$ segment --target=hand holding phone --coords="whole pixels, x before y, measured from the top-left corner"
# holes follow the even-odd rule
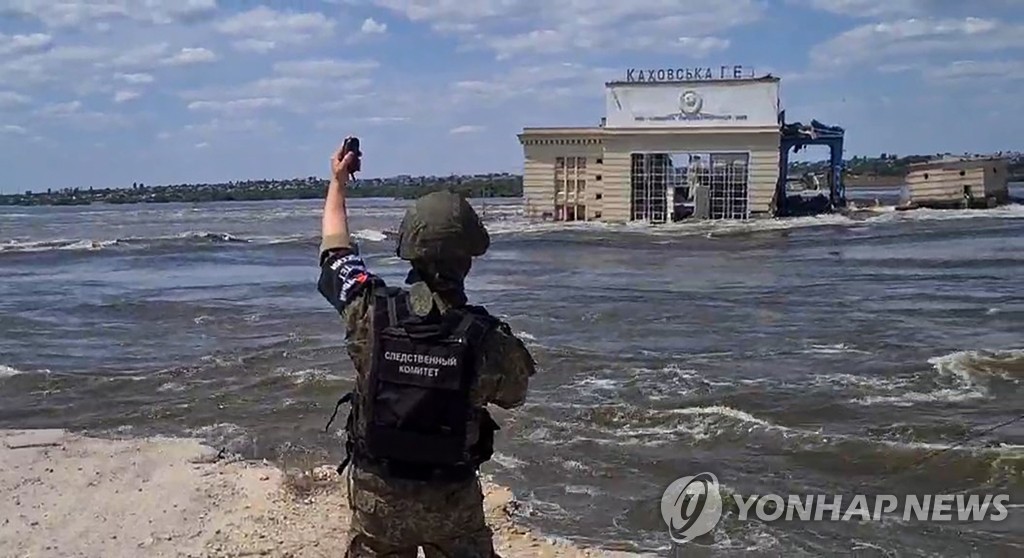
[[[353,178],[355,173],[361,171],[361,157],[362,153],[360,149],[360,140],[356,137],[350,136],[345,139],[339,156],[343,161],[349,153],[353,154],[353,159],[346,169]]]

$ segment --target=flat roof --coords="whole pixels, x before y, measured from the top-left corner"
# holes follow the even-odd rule
[[[522,133],[523,134],[558,135],[598,135],[604,133],[604,128],[595,126],[591,127],[524,127]]]
[[[755,127],[733,126],[716,126],[714,127],[680,127],[676,128],[662,127],[643,128],[639,127],[626,128],[586,127],[525,127],[519,135],[541,135],[548,136],[571,135],[587,136],[604,135],[643,135],[702,134],[706,135],[720,133],[728,134],[743,133],[782,133],[779,126]]]
[[[1007,158],[993,157],[980,157],[978,158],[950,159],[940,159],[912,164],[908,166],[908,171],[915,171],[946,168],[951,169],[956,169],[968,167],[976,167],[994,163],[1008,164]]]
[[[690,85],[714,83],[721,84],[756,83],[781,82],[781,78],[774,76],[768,75],[755,78],[736,78],[714,79],[692,80],[656,81],[624,81],[620,80],[605,82],[606,87],[626,85],[631,86],[639,85],[646,86],[673,85]]]

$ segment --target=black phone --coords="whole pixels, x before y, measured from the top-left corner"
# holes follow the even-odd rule
[[[361,170],[361,159],[360,140],[356,137],[349,137],[344,140],[341,157],[343,157],[349,153],[354,153],[356,158],[354,167],[350,170],[353,174]]]

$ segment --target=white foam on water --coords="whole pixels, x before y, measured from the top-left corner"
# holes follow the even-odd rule
[[[97,250],[117,244],[118,240],[61,239],[60,239],[27,241],[10,240],[0,244],[0,253],[5,252],[24,252],[28,253],[58,250],[78,251],[83,250]]]
[[[997,377],[1010,381],[1018,382],[1024,374],[1024,349],[1011,349],[1007,350],[964,350],[928,360],[940,373],[953,374],[961,378],[967,383],[973,383],[975,379],[986,379]]]
[[[0,378],[7,377],[12,377],[18,375],[25,374],[21,371],[12,367],[0,364]]]
[[[811,384],[816,386],[831,385],[836,385],[845,388],[857,388],[875,390],[882,392],[890,392],[895,389],[900,389],[905,388],[912,383],[912,379],[904,377],[893,378],[889,377],[866,376],[842,373],[833,373],[835,374],[818,375],[814,376]]]
[[[1024,218],[1024,204],[1010,204],[990,209],[920,209],[905,211],[888,211],[868,219],[868,221],[877,223],[886,222],[911,221],[949,221],[971,219],[1017,219]]]
[[[301,384],[309,382],[326,381],[340,381],[346,379],[342,377],[331,373],[327,369],[314,368],[295,370],[285,367],[279,367],[274,371],[279,375],[292,378],[295,384]]]
[[[563,485],[563,488],[566,494],[577,495],[586,495],[591,497],[595,497],[603,494],[603,491],[598,487],[587,485]]]
[[[166,392],[182,392],[186,390],[187,386],[181,383],[175,382],[168,382],[163,384],[157,388],[157,392],[163,393]]]
[[[387,235],[382,231],[371,229],[361,229],[351,234],[353,238],[374,242],[381,242],[387,240]]]
[[[527,341],[536,342],[537,338],[534,335],[524,331],[515,331],[514,334],[522,340]]]
[[[561,463],[561,467],[567,471],[578,472],[583,472],[591,470],[587,465],[582,462],[574,460],[563,460]]]
[[[986,384],[995,378],[1019,384],[1024,378],[1024,349],[990,351],[980,350],[971,350],[959,351],[927,360],[939,378],[951,379],[955,385],[924,392],[920,391],[911,391],[899,394],[883,394],[864,397],[856,399],[852,402],[863,405],[887,405],[906,407],[924,403],[957,403],[991,397],[991,391]]]
[[[511,455],[504,454],[499,452],[495,452],[492,457],[492,460],[504,469],[519,469],[527,463]]]
[[[813,344],[802,352],[806,354],[873,354],[868,351],[864,351],[859,349],[854,348],[844,343],[837,344]]]
[[[941,389],[930,392],[909,392],[904,394],[892,396],[870,396],[854,399],[855,403],[866,406],[879,405],[889,405],[899,407],[908,407],[923,403],[956,403],[985,398],[984,394],[976,392],[967,392],[956,389]]]
[[[1013,219],[1024,218],[1024,205],[1013,204],[991,209],[957,210],[937,210],[923,209],[908,211],[896,211],[893,206],[862,208],[856,210],[868,216],[859,218],[840,213],[801,217],[754,219],[739,221],[724,220],[720,221],[698,220],[659,224],[649,224],[636,222],[614,223],[588,221],[564,222],[540,221],[524,218],[515,218],[488,224],[488,230],[493,235],[522,234],[537,234],[560,231],[604,232],[608,231],[631,232],[656,236],[702,236],[713,239],[718,237],[761,232],[791,230],[829,226],[841,226],[867,230],[871,225],[896,222],[941,221],[972,219]]]

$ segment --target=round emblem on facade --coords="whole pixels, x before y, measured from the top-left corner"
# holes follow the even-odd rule
[[[687,115],[694,115],[699,113],[703,104],[703,99],[696,91],[688,90],[681,94],[680,99],[680,110]]]

